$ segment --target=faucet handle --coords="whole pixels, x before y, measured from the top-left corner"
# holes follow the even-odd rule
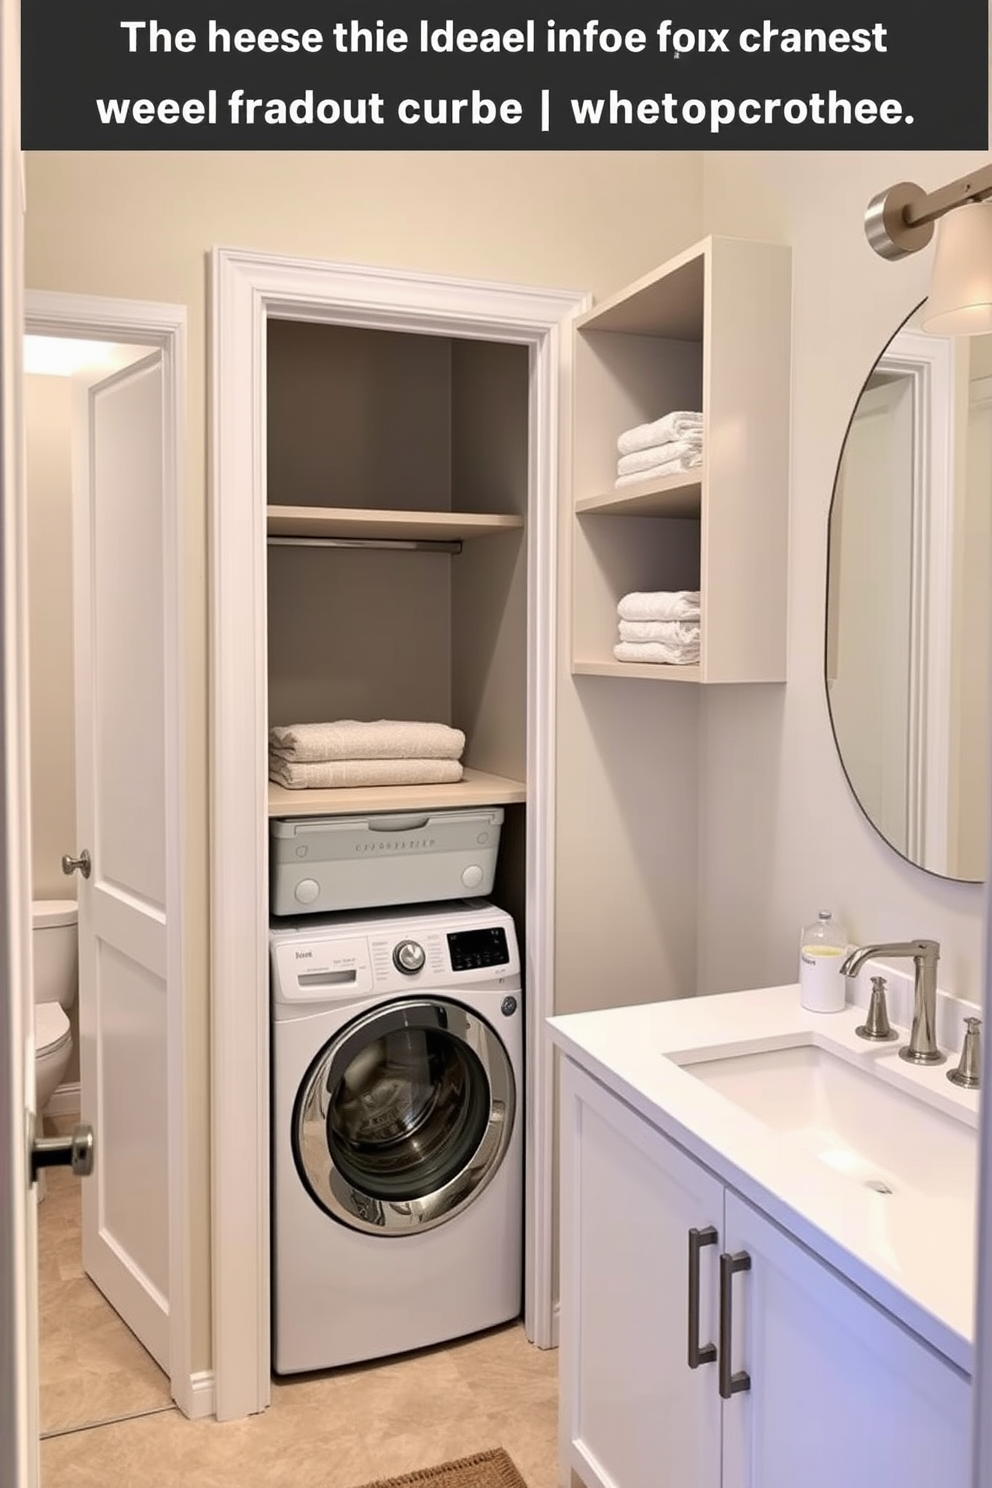
[[[874,1041],[885,1041],[894,1039],[898,1036],[891,1027],[888,1017],[885,992],[886,980],[883,976],[878,975],[871,978],[872,989],[866,1022],[856,1028],[855,1032],[859,1037]]]
[[[956,1068],[947,1072],[947,1078],[953,1083],[963,1088],[975,1090],[980,1087],[981,1058],[980,1047],[980,1035],[981,1019],[975,1016],[969,1016],[964,1019],[966,1031],[958,1064]]]

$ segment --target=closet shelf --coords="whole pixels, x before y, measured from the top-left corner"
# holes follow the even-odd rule
[[[701,669],[699,665],[640,664],[615,661],[611,662],[590,662],[574,661],[571,668],[572,674],[606,677],[617,677],[664,682],[699,682],[701,678]]]
[[[280,537],[442,541],[463,540],[494,535],[524,527],[523,516],[458,512],[406,511],[360,508],[343,508],[269,505],[267,509],[267,534]]]
[[[577,500],[575,507],[577,514],[664,516],[684,518],[696,518],[700,517],[703,470],[702,465],[660,478],[654,477],[602,494]]]
[[[454,784],[290,790],[268,781],[268,815],[282,817],[349,814],[376,811],[423,809],[464,808],[525,802],[526,786],[520,781],[466,768],[462,780]]]

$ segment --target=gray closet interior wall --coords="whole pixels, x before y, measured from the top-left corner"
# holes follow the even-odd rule
[[[465,730],[465,766],[523,781],[526,773],[526,528],[464,541],[461,553],[270,546],[268,565],[269,720],[272,725],[340,718],[410,718],[445,722]],[[527,515],[529,360],[528,348],[512,344],[269,318],[267,349],[267,500],[271,505]],[[494,900],[520,917],[523,901],[524,806],[507,806]]]

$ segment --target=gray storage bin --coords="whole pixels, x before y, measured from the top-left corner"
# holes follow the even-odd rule
[[[270,820],[270,865],[271,913],[282,916],[482,896],[491,893],[504,809],[494,807],[477,810],[454,810],[275,819]]]

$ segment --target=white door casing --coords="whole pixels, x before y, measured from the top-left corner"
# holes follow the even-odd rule
[[[554,695],[558,666],[556,623],[556,532],[559,471],[571,442],[560,437],[570,406],[570,319],[588,307],[588,298],[578,294],[216,249],[212,254],[210,547],[211,553],[211,910],[214,1362],[217,1416],[227,1420],[264,1409],[269,1399],[267,838],[265,482],[265,340],[269,316],[524,344],[530,351],[528,566],[526,949],[527,1025],[525,1246],[525,1325],[532,1340],[545,1348],[554,1342],[552,1279],[553,1163],[553,1063],[544,1020],[553,1011],[554,889]]]
[[[112,502],[82,524],[74,513],[77,665],[77,841],[66,850],[90,849],[95,873],[79,885],[81,1079],[84,1114],[96,1127],[96,1163],[84,1196],[86,1267],[170,1377],[173,1396],[187,1416],[210,1414],[213,1381],[193,1372],[187,1175],[183,875],[183,756],[185,716],[182,658],[182,467],[185,391],[185,307],[32,291],[26,294],[26,328],[31,333],[94,339],[152,349],[150,358],[101,379],[91,391],[99,439],[88,451],[89,394],[81,391],[74,402],[74,503],[93,514],[87,491],[94,468]],[[156,466],[159,481],[150,506],[127,492],[119,456],[108,457],[122,436],[129,443],[131,464]],[[159,1226],[154,1240],[145,1232],[146,1255],[132,1275],[124,1258],[142,1248],[139,1212],[147,1206]],[[155,1019],[132,1020],[157,976],[165,985]],[[102,1027],[104,1052],[96,1053],[97,1015],[114,1014]],[[96,665],[95,685],[79,680],[80,659],[86,668]],[[148,815],[158,809],[157,847],[153,850]],[[135,439],[144,398],[144,450]],[[150,1273],[151,1288],[135,1282],[136,1272]],[[157,802],[149,799],[154,777],[159,780]],[[125,1043],[140,1036],[146,1041],[140,1050]],[[135,742],[144,750],[129,761]]]
[[[23,304],[23,180],[19,144],[19,8],[9,0],[0,0],[0,446],[2,581],[0,688],[3,712],[0,859],[0,1481],[15,1488],[37,1488],[40,1472],[38,1459],[37,1262],[35,1208],[30,1185],[29,1145],[35,1102],[29,908],[30,858],[26,558],[27,553],[22,404],[21,329]]]

